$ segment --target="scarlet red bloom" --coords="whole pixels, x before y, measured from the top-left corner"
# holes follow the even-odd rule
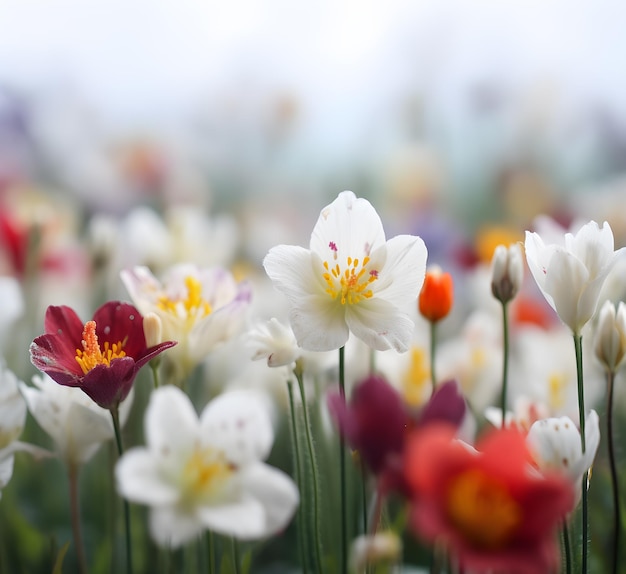
[[[44,327],[45,333],[34,340],[30,347],[31,361],[35,367],[49,375],[53,380],[62,385],[80,388],[98,404],[107,409],[116,408],[127,396],[140,368],[167,348],[174,346],[176,342],[168,341],[148,348],[145,339],[142,317],[135,307],[126,303],[114,301],[103,304],[96,312],[92,320],[83,325],[75,311],[66,306],[51,306],[47,309]]]
[[[420,313],[428,320],[432,322],[436,322],[446,317],[452,308],[453,302],[453,282],[452,277],[448,272],[443,272],[437,267],[426,271],[424,282],[418,300]]]
[[[405,464],[406,481],[412,488],[415,496],[411,516],[412,527],[425,540],[443,542],[457,558],[463,568],[476,573],[513,574],[534,574],[550,572],[558,565],[559,556],[555,533],[557,527],[574,505],[573,487],[559,475],[540,475],[532,466],[532,458],[522,433],[515,430],[496,430],[485,438],[477,451],[453,438],[454,430],[448,426],[430,425],[412,435],[407,446]]]

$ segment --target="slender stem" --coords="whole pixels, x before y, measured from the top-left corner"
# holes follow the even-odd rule
[[[361,474],[361,494],[362,516],[362,522],[363,534],[367,534],[368,526],[368,520],[367,513],[368,515],[367,492],[367,470],[364,463],[362,459],[360,460]]]
[[[232,555],[234,566],[234,570],[235,574],[240,574],[241,570],[240,562],[239,547],[238,541],[235,537],[231,537],[231,543]]]
[[[159,387],[159,372],[158,374],[160,360],[159,362],[160,357],[157,357],[150,362],[150,366],[152,373],[154,387],[155,389]]]
[[[582,335],[574,333],[574,340],[577,371],[578,402],[579,410],[579,419],[582,453],[586,453],[585,418],[584,391],[583,376]],[[581,484],[582,506],[582,527],[581,531],[582,545],[581,544],[582,552],[581,573],[586,574],[587,572],[588,534],[588,469],[583,476]]]
[[[128,501],[124,498],[122,498],[123,503],[125,527],[126,553],[127,573],[132,574],[133,570],[132,565],[132,551],[131,536],[130,513],[130,509]],[[112,416],[118,453],[118,456],[121,457],[123,453],[123,447],[122,438],[119,420],[119,412],[117,406],[109,408]]]
[[[431,371],[432,393],[434,394],[436,387],[436,370],[435,366],[436,350],[436,321],[430,321],[430,361]]]
[[[506,424],[507,389],[508,383],[508,370],[509,348],[508,308],[507,302],[503,302],[502,305],[503,327],[503,361],[502,384],[501,404],[502,416],[502,428],[505,428]]]
[[[70,462],[68,469],[71,519],[74,542],[75,550],[80,572],[82,574],[87,574],[87,564],[85,554],[81,528],[80,512],[80,508],[78,490],[78,477],[79,465]]]
[[[562,526],[563,542],[564,548],[565,566],[566,574],[572,574],[571,544],[569,534],[569,527],[565,519]]]
[[[348,528],[347,505],[347,488],[346,465],[346,449],[344,441],[340,439],[340,471],[341,521],[341,566],[340,573],[347,574],[348,570]],[[339,385],[341,397],[345,400],[345,347],[339,348]]]
[[[205,535],[206,541],[207,554],[208,566],[208,574],[216,574],[215,563],[215,553],[214,536],[212,530],[207,530]]]
[[[300,494],[304,491],[302,463],[300,452],[298,436],[296,415],[293,391],[293,385],[290,379],[287,384],[288,389],[291,424],[291,430],[294,459],[294,475]],[[297,530],[300,559],[300,564],[303,574],[307,574],[308,570],[307,563],[307,559],[306,538],[304,534],[304,515],[301,509],[297,512]],[[301,499],[305,498],[301,495]]]
[[[294,370],[297,379],[301,396],[306,438],[313,485],[314,537],[314,543],[316,556],[317,568],[318,573],[321,574],[323,570],[320,525],[319,481],[318,478],[318,471],[309,418],[304,385],[302,369],[298,367]]]
[[[616,574],[618,565],[619,545],[621,537],[620,510],[619,487],[617,471],[615,461],[614,438],[613,433],[613,402],[614,380],[614,373],[608,370],[607,375],[608,390],[607,407],[607,423],[608,449],[614,510],[613,517],[612,564],[612,573]]]

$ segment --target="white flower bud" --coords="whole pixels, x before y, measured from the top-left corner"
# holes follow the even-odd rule
[[[154,312],[148,312],[143,319],[143,329],[147,348],[150,348],[163,342],[162,337],[162,321],[158,314]]]
[[[626,307],[623,302],[619,302],[617,309],[611,301],[606,301],[600,310],[598,323],[595,338],[594,348],[596,356],[607,370],[614,373],[622,363],[626,352]]]
[[[249,331],[247,342],[249,347],[253,354],[251,359],[256,360],[266,358],[269,367],[279,367],[293,364],[301,355],[302,351],[298,346],[295,337],[291,328],[283,324],[274,317],[269,320],[259,325]]]
[[[507,247],[503,245],[497,246],[492,259],[492,292],[494,296],[503,303],[506,303],[513,299],[519,291],[522,283],[524,274],[522,252],[519,244],[515,243]]]

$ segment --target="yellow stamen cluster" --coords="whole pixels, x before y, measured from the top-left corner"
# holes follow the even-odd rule
[[[164,296],[160,297],[157,304],[158,308],[176,315],[182,310],[187,318],[201,318],[209,315],[212,311],[211,304],[202,298],[202,285],[199,280],[191,276],[186,276],[184,282],[187,292],[187,297],[184,299],[178,299],[174,300]]]
[[[210,449],[196,449],[188,460],[183,469],[182,476],[182,489],[185,498],[191,500],[204,499],[218,496],[220,491],[226,480],[233,473],[233,467],[224,458],[221,452]]]
[[[104,349],[100,348],[96,331],[96,321],[89,321],[85,324],[82,336],[82,349],[76,349],[76,354],[75,358],[85,375],[96,366],[102,364],[109,366],[113,359],[125,357],[127,355],[123,349],[125,341],[121,341],[110,346],[108,341],[104,343]]]
[[[334,299],[340,299],[341,305],[357,303],[363,299],[371,298],[374,294],[368,286],[379,278],[376,270],[370,270],[368,274],[367,268],[370,258],[366,256],[361,263],[358,258],[354,259],[347,257],[347,266],[343,271],[338,263],[331,268],[326,260],[323,264],[325,269],[323,277],[327,284],[326,292]]]
[[[511,538],[522,519],[522,510],[517,501],[513,499],[506,487],[496,479],[477,469],[472,469],[464,472],[452,480],[449,489],[446,509],[450,520],[473,544],[480,548],[493,550],[503,547]]]

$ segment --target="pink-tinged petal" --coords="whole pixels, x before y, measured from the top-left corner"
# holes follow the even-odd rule
[[[103,408],[110,409],[116,406],[126,398],[132,387],[137,371],[134,359],[130,357],[125,357],[112,360],[110,366],[103,364],[97,365],[85,375],[79,387],[95,402]],[[49,374],[53,379],[54,377],[50,372]]]
[[[139,312],[133,305],[117,301],[110,301],[101,306],[94,314],[93,319],[96,323],[96,332],[98,336],[100,347],[103,348],[105,341],[114,344],[126,341],[123,348],[127,355],[134,358],[141,356],[145,352],[146,346],[142,318]]]
[[[299,303],[297,307],[293,307],[290,311],[289,316],[291,326],[299,346],[309,351],[332,351],[344,346],[349,336],[349,329],[346,323],[344,308],[329,297],[324,296],[306,295]]]
[[[350,331],[372,348],[380,351],[384,351],[392,348],[399,352],[405,352],[409,349],[415,326],[411,319],[385,300],[374,298],[361,301],[358,305],[347,306],[345,320]]]
[[[235,298],[241,295],[242,286],[237,283],[237,282],[229,271],[220,267],[215,267],[195,271],[203,287],[202,298],[210,303],[211,307],[215,309],[225,306]],[[250,291],[249,286],[246,290]]]
[[[81,348],[81,344],[83,327],[83,323],[72,308],[65,306],[49,306],[46,311],[44,323],[44,334],[58,337],[55,346],[55,351],[60,356],[69,357],[73,358],[76,354],[76,349]]]
[[[62,337],[55,335],[41,335],[34,340],[30,346],[30,356],[32,364],[41,371],[47,373],[56,381],[60,384],[72,386],[78,386],[83,375],[82,370],[76,360],[76,348],[69,354],[67,342]]]
[[[268,456],[274,439],[273,429],[268,411],[268,406],[264,404],[262,395],[257,394],[252,391],[232,391],[221,394],[207,405],[201,415],[200,422],[204,444],[222,451],[232,464],[240,466],[263,460]]]
[[[224,535],[231,536],[241,540],[251,540],[265,537],[267,530],[265,509],[259,501],[251,497],[247,497],[242,499],[221,505],[199,507],[196,512],[199,519],[205,528]]]
[[[191,541],[199,536],[204,529],[200,519],[192,512],[187,512],[180,506],[167,506],[155,507],[151,510],[149,523],[151,536],[159,545],[169,549],[177,548]]]
[[[383,226],[379,216],[374,207],[365,198],[357,198],[352,191],[344,191],[329,205],[322,210],[312,233],[309,248],[323,259],[331,261],[335,253],[340,263],[344,264],[348,256],[361,259],[386,242]]]
[[[173,504],[179,499],[179,493],[176,487],[165,480],[157,459],[146,449],[138,447],[129,450],[120,458],[115,467],[115,475],[119,494],[133,502],[155,506]]]
[[[424,281],[427,257],[427,249],[421,237],[406,235],[400,235],[390,239],[386,244],[386,257],[384,266],[379,275],[379,280],[371,284],[376,297],[381,297],[400,308],[414,307]]]
[[[148,267],[142,266],[133,267],[135,268],[122,270],[120,274],[121,279],[128,292],[130,297],[143,316],[154,309],[155,298],[161,293],[162,289],[161,283],[156,279]]]
[[[241,479],[244,489],[264,507],[265,515],[264,533],[260,536],[272,536],[285,528],[292,518],[299,504],[299,492],[293,480],[283,472],[265,464],[261,463],[252,465],[242,471]]]

